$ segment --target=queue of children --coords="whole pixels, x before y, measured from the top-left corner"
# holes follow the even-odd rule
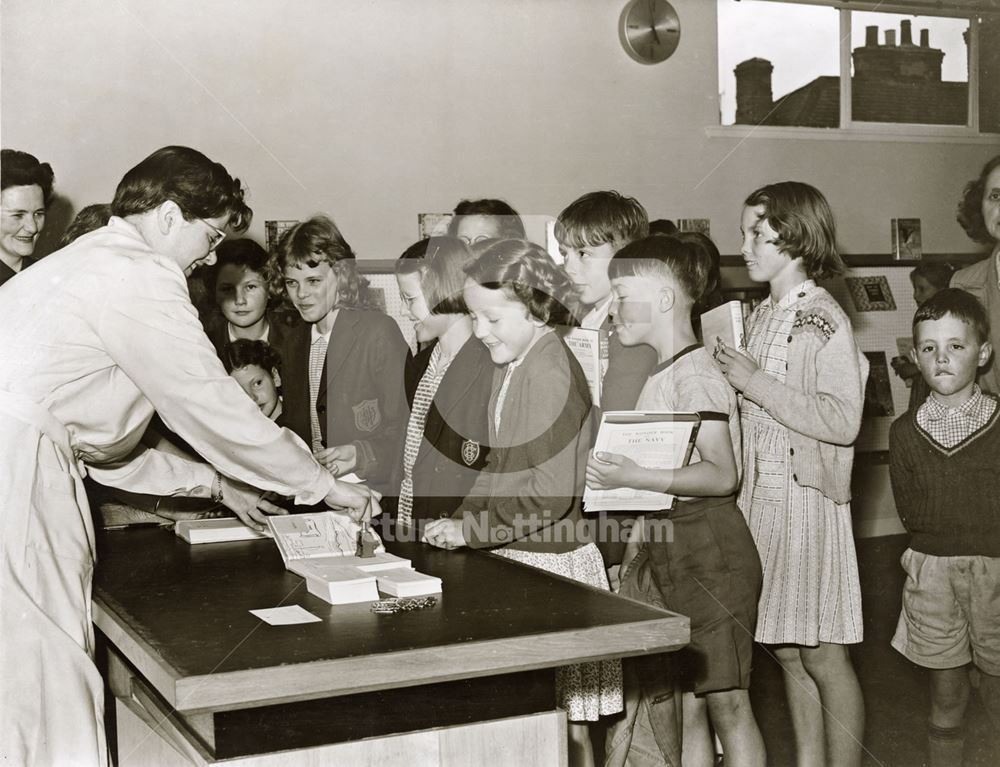
[[[699,314],[719,302],[719,253],[709,238],[689,233],[651,234],[647,213],[637,200],[609,190],[585,194],[561,211],[554,228],[562,264],[527,239],[516,211],[500,200],[462,200],[447,235],[422,239],[396,261],[395,278],[419,347],[410,351],[395,321],[371,306],[350,245],[331,218],[316,215],[283,233],[272,255],[251,240],[210,236],[210,288],[224,321],[208,333],[228,372],[267,417],[292,431],[334,477],[354,473],[382,494],[396,531],[443,549],[476,548],[690,616],[691,643],[668,663],[603,661],[559,669],[556,698],[568,714],[571,764],[596,764],[588,723],[616,715],[606,739],[607,764],[713,765],[717,735],[728,767],[768,762],[748,694],[754,640],[768,647],[783,669],[799,765],[859,765],[862,753],[865,706],[847,648],[864,639],[859,577],[851,525],[851,474],[868,370],[846,314],[818,281],[843,273],[832,212],[821,192],[806,183],[787,181],[761,187],[746,197],[740,216],[741,252],[752,281],[768,285],[769,294],[750,316],[743,350],[700,337]],[[891,483],[911,544],[903,558],[907,579],[894,648],[931,671],[930,753],[932,765],[960,764],[970,662],[981,672],[980,691],[993,720],[1000,725],[1000,603],[1000,493],[994,461],[1000,447],[1000,407],[990,384],[999,245],[978,298],[946,285],[951,273],[920,266],[911,276],[917,301],[912,361],[893,365],[913,380],[910,410],[893,425],[890,437]],[[593,451],[596,408],[582,370],[560,335],[572,326],[604,330],[609,339],[600,408],[697,412],[702,420],[689,464],[674,470],[646,468],[621,455]],[[581,519],[583,487],[655,490],[678,496],[673,508],[636,517],[626,540],[596,540]],[[996,159],[984,169],[975,193],[982,197],[979,229],[1000,243],[1000,173]],[[289,326],[273,314],[284,297],[301,320]],[[667,541],[648,535],[650,526],[666,518],[673,531]],[[52,193],[50,170],[31,201]]]

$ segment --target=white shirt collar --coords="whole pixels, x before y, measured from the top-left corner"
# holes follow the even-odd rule
[[[246,339],[251,340],[268,341],[269,329],[269,323],[265,320],[262,327],[262,331],[256,338]],[[227,322],[227,329],[228,341],[232,343],[239,339],[235,336],[232,323]]]
[[[604,301],[596,305],[585,315],[581,321],[581,327],[591,329],[599,329],[608,317],[610,309],[613,299],[613,295],[609,295]]]
[[[329,343],[330,337],[337,318],[339,315],[339,309],[335,309],[333,313],[333,318],[330,325],[330,330],[325,333],[321,333],[318,329],[318,323],[313,323],[311,326],[311,343],[314,343],[322,336],[327,344]]]

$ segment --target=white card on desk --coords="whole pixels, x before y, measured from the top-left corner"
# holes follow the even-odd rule
[[[320,618],[307,611],[299,605],[290,605],[281,607],[250,610],[252,614],[271,625],[290,625],[317,622],[321,622]]]

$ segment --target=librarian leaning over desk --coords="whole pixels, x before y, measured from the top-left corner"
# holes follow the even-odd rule
[[[152,154],[124,176],[115,194],[110,224],[77,240],[0,287],[0,488],[0,711],[0,761],[11,764],[105,764],[108,758],[103,729],[103,683],[92,661],[91,582],[94,564],[94,529],[81,477],[88,472],[97,482],[143,494],[214,497],[256,528],[279,509],[261,498],[261,491],[273,491],[307,505],[321,501],[359,516],[378,502],[365,489],[339,483],[315,461],[303,441],[269,421],[222,367],[191,303],[185,278],[198,264],[214,262],[214,249],[228,230],[244,230],[252,217],[240,184],[221,165],[186,147],[166,147]],[[139,441],[154,411],[209,463],[199,463],[143,447]]]

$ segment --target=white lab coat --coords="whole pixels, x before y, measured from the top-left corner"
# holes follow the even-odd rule
[[[167,424],[222,473],[262,489],[294,497],[301,503],[318,503],[334,483],[298,437],[267,419],[222,366],[196,315],[179,265],[153,253],[130,223],[114,217],[109,225],[85,236],[0,287],[0,587],[0,759],[13,764],[103,764],[106,759],[101,720],[101,680],[91,661],[90,583],[94,560],[92,521],[80,477],[85,471],[101,483],[141,493],[168,495],[206,494],[215,472],[211,466],[142,447],[140,439],[155,409]]]

